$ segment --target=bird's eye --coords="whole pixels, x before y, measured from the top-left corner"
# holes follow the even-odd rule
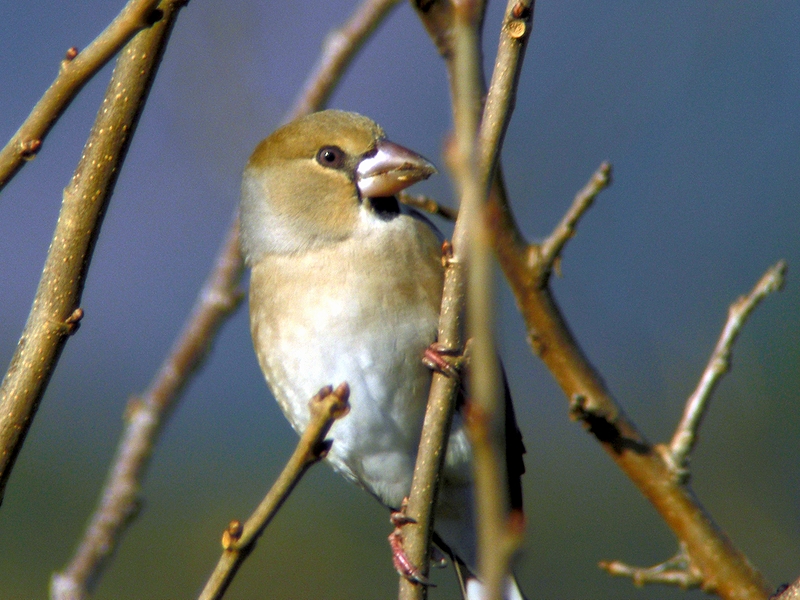
[[[317,162],[325,167],[336,168],[341,167],[344,161],[344,153],[338,146],[328,146],[321,148],[317,154]]]

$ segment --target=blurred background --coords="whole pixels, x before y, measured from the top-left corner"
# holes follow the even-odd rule
[[[781,257],[789,261],[788,285],[758,308],[735,347],[733,369],[718,389],[692,462],[694,492],[721,526],[775,586],[800,576],[800,417],[798,387],[800,174],[800,5],[787,2],[541,2],[536,5],[535,22],[504,154],[505,172],[518,221],[531,240],[546,236],[602,159],[614,162],[614,185],[600,196],[566,249],[555,293],[579,341],[629,415],[652,441],[667,441],[718,337],[728,306]],[[121,428],[127,398],[145,388],[177,334],[215,255],[238,200],[240,172],[255,144],[279,124],[299,90],[330,27],[343,23],[355,2],[194,2],[182,11],[105,219],[82,302],[86,315],[79,333],[69,341],[13,473],[0,514],[0,599],[45,598],[51,573],[66,564],[97,501]],[[244,306],[224,327],[202,372],[194,379],[159,440],[142,492],[145,506],[97,589],[97,599],[184,599],[196,595],[218,558],[220,533],[230,519],[246,517],[277,475],[297,439],[268,393],[253,354]],[[525,343],[521,321],[504,283],[499,282],[498,334],[528,451],[525,490],[529,527],[517,574],[531,598],[683,599],[684,591],[661,587],[635,588],[629,580],[611,579],[596,567],[602,558],[649,566],[674,554],[677,542],[650,506],[581,427],[568,420],[566,401]],[[397,587],[386,538],[390,530],[386,509],[321,464],[303,480],[229,590],[229,598],[392,598]],[[86,87],[51,133],[39,155],[0,195],[0,366],[8,365],[26,318],[58,213],[62,190],[70,179],[110,75],[109,66]],[[440,150],[452,123],[444,67],[408,4],[401,4],[357,58],[330,104],[364,113],[379,121],[393,139],[440,163]],[[123,0],[29,0],[0,6],[0,141],[6,142],[53,79],[67,47],[84,48],[122,8]],[[493,2],[487,14],[486,62],[491,65],[503,4]],[[451,204],[452,186],[444,174],[414,188]],[[432,598],[456,598],[454,578],[450,570],[436,573]]]

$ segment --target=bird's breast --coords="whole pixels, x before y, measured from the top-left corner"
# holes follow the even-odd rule
[[[366,487],[388,504],[396,506],[409,489],[431,375],[421,362],[422,351],[435,340],[441,296],[442,274],[438,243],[433,233],[408,217],[409,222],[400,221],[365,239],[354,239],[293,255],[269,255],[253,266],[250,291],[251,327],[259,362],[276,399],[295,429],[302,432],[308,422],[308,401],[323,385],[337,385],[345,380],[350,386],[351,412],[331,429],[333,445],[328,458],[337,469]]]

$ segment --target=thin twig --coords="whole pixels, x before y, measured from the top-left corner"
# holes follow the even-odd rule
[[[458,378],[434,372],[411,487],[405,513],[412,521],[403,527],[404,550],[409,559],[419,570],[426,578],[429,570],[430,545],[433,532],[433,515],[438,495],[440,479],[459,386]],[[456,221],[453,245],[445,243],[443,250],[445,273],[437,341],[441,347],[457,353],[463,349],[463,339],[461,334],[466,282],[465,266],[467,249],[463,243],[455,247],[455,239],[463,239],[463,217]],[[427,597],[427,587],[400,576],[398,600],[421,600]]]
[[[473,342],[472,400],[469,413],[468,426],[473,444],[476,499],[479,541],[479,573],[486,587],[486,598],[500,600],[510,568],[510,561],[522,541],[521,518],[508,518],[508,491],[504,474],[506,467],[503,406],[499,402],[500,377],[492,325],[493,241],[489,226],[491,213],[487,202],[490,184],[494,179],[505,134],[515,103],[519,76],[530,31],[533,12],[532,2],[512,0],[507,3],[500,34],[496,61],[482,114],[479,130],[472,132],[478,142],[474,152],[474,183],[479,203],[472,226],[468,296],[468,330]],[[476,93],[480,93],[479,57],[475,57],[473,84]],[[463,78],[465,66],[456,54],[457,73]],[[457,20],[456,34],[462,36],[464,31]]]
[[[529,341],[534,351],[544,362],[569,400],[572,416],[584,424],[610,456],[653,505],[687,551],[696,567],[703,577],[702,589],[726,599],[749,600],[764,600],[769,594],[770,588],[764,578],[716,525],[700,504],[689,487],[676,480],[672,468],[625,414],[606,388],[602,379],[583,353],[568,327],[547,285],[542,285],[541,273],[548,271],[537,248],[520,241],[515,223],[508,227],[504,220],[511,212],[499,207],[491,220],[495,234],[495,245],[500,263],[509,282],[526,325]],[[494,205],[501,205],[506,199],[497,194]]]
[[[440,477],[444,462],[446,448],[455,407],[456,394],[459,386],[456,378],[435,372],[432,380],[409,498],[405,513],[412,521],[403,527],[405,554],[426,578],[429,570],[430,545],[433,531],[433,512],[438,496]],[[445,272],[442,302],[437,339],[440,346],[457,352],[462,349],[461,329],[466,280],[464,270],[465,247],[458,251],[451,245],[445,244],[444,250]],[[410,581],[401,575],[399,582],[398,600],[421,600],[427,597],[427,587]],[[456,222],[457,229],[461,219]]]
[[[603,162],[587,183],[576,195],[571,206],[558,225],[550,235],[538,248],[540,255],[539,260],[541,281],[539,285],[544,285],[561,253],[565,244],[574,235],[577,224],[580,219],[592,204],[596,196],[611,183],[611,165],[607,162]]]
[[[325,456],[331,445],[323,441],[334,421],[346,415],[349,410],[348,400],[349,389],[346,383],[342,383],[334,390],[329,386],[321,389],[309,403],[310,420],[294,452],[276,481],[257,508],[243,525],[234,520],[225,531],[222,538],[223,552],[216,567],[199,597],[200,600],[217,600],[221,598],[241,565],[253,549],[257,540],[262,534],[283,503],[309,467]]]
[[[456,221],[458,214],[458,210],[441,204],[432,198],[424,195],[417,195],[408,193],[403,191],[397,194],[398,200],[404,204],[411,207],[425,212],[430,214],[439,216],[451,221]]]
[[[539,249],[527,243],[520,232],[507,199],[500,164],[495,169],[488,207],[488,215],[498,259],[513,291],[527,328],[531,348],[541,357],[568,398],[574,415],[581,419],[617,464],[652,503],[680,540],[684,542],[704,577],[703,589],[715,592],[724,598],[763,599],[770,588],[761,575],[714,524],[688,488],[672,483],[672,471],[612,398],[601,378],[578,346],[547,286],[541,284],[541,274],[548,270],[539,257]],[[423,21],[449,66],[451,61],[452,15],[447,11],[448,2],[425,3]],[[524,44],[509,43],[499,49],[494,75],[503,79],[511,89],[516,85]],[[503,104],[488,96],[479,139],[501,136],[508,118],[492,114]],[[521,2],[512,7],[512,17],[526,19],[525,3]],[[527,33],[529,27],[515,24],[503,31]]]
[[[479,171],[486,177],[481,183],[483,187],[493,178],[499,158],[506,131],[514,109],[518,84],[524,57],[531,31],[534,7],[534,0],[510,0],[507,5],[502,24],[496,58],[480,124],[478,152]]]
[[[492,153],[489,149],[501,147],[515,103],[516,93],[524,57],[532,26],[534,6],[533,0],[509,1],[506,9],[490,87],[487,96],[479,134],[479,164],[488,165],[492,183],[487,206],[487,214],[494,246],[498,255],[505,251],[513,253],[525,245],[523,237],[519,230],[508,202],[498,153]],[[504,232],[502,236],[497,236],[497,230]]]
[[[241,296],[237,290],[243,273],[243,263],[238,242],[238,218],[226,232],[226,239],[182,329],[150,385],[138,401],[132,403],[130,413],[97,507],[72,560],[62,573],[55,576],[53,584],[76,589],[86,589],[98,579],[102,568],[119,543],[123,532],[131,523],[139,503],[140,486],[157,438],[192,375],[199,369],[218,330],[234,310]],[[397,0],[365,0],[335,37],[348,43],[326,44],[314,70],[319,82],[309,81],[290,112],[294,116],[300,116],[302,110],[312,112],[321,108],[366,38],[372,33]]]
[[[413,6],[440,54],[447,64],[448,72],[452,79],[452,72],[450,66],[453,55],[453,45],[452,32],[454,20],[454,5],[452,0],[410,0]]]
[[[681,547],[675,556],[657,565],[650,567],[635,567],[619,561],[601,561],[598,566],[613,576],[625,577],[630,578],[637,587],[641,587],[647,584],[662,584],[676,586],[686,590],[700,587],[704,581],[702,575],[692,562],[686,551],[685,545],[681,544]]]
[[[727,320],[713,352],[696,388],[687,401],[683,415],[670,443],[666,457],[678,476],[684,477],[688,474],[687,470],[690,454],[696,442],[698,432],[712,395],[720,379],[729,370],[732,348],[749,315],[766,296],[782,288],[786,269],[786,262],[781,260],[768,269],[750,292],[736,300],[729,308]]]
[[[424,576],[428,576],[430,551],[434,520],[434,510],[438,496],[440,480],[453,416],[458,385],[456,379],[436,372],[433,376],[406,513],[412,522],[403,528],[405,554]],[[452,243],[444,246],[445,275],[437,341],[441,347],[460,353],[463,347],[462,324],[466,293],[466,265],[468,249],[465,243],[465,220],[462,212],[455,224]],[[452,90],[454,83],[452,73],[452,58],[453,54],[451,33],[454,15],[452,0],[436,0],[429,3],[413,2],[418,14],[446,60]],[[410,581],[401,575],[399,579],[398,600],[422,600],[427,597],[427,587]]]
[[[46,135],[83,87],[136,33],[152,25],[160,17],[153,11],[159,0],[130,0],[119,14],[98,37],[82,51],[70,47],[61,63],[58,75],[28,116],[0,153],[0,191],[27,162],[34,158],[41,149]]]
[[[76,170],[63,195],[62,207],[31,311],[8,370],[0,387],[0,502],[15,461],[67,338],[75,332],[83,312],[79,306],[87,272],[105,211],[161,57],[161,51],[144,52],[138,40],[120,57]],[[160,36],[166,41],[172,21],[165,16],[157,26]],[[182,2],[165,2],[164,13],[175,11]]]

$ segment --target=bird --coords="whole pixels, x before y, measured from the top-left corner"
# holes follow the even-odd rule
[[[325,110],[299,118],[279,128],[257,145],[243,172],[240,207],[241,251],[250,270],[249,308],[251,333],[258,362],[275,399],[295,430],[301,434],[310,420],[308,401],[323,386],[345,381],[349,387],[350,413],[335,422],[327,435],[332,442],[325,459],[336,471],[368,492],[393,511],[398,511],[409,494],[432,374],[421,358],[436,341],[443,283],[442,237],[434,225],[421,214],[397,202],[396,193],[436,173],[434,165],[419,154],[389,140],[383,129],[372,120],[354,112]],[[470,443],[460,409],[454,416],[435,515],[435,542],[471,573],[475,573],[476,553]],[[521,505],[522,442],[510,406],[506,415],[511,503]],[[465,594],[469,600],[481,597],[480,584],[473,576]],[[507,598],[523,598],[514,581],[509,580]],[[413,580],[415,573],[402,573]]]

